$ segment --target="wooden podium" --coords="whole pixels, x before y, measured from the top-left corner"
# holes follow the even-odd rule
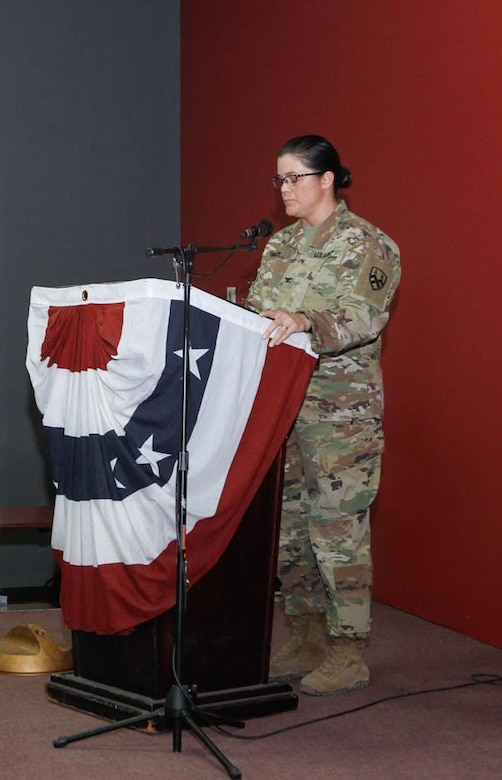
[[[194,699],[201,710],[242,719],[295,709],[298,701],[288,683],[267,683],[272,627],[284,454],[283,446],[244,516],[232,541],[218,562],[202,579],[189,589],[184,624],[184,648],[182,664],[182,684],[194,687]],[[172,674],[172,654],[177,612],[173,609],[139,626],[128,636],[105,636],[79,631],[73,632],[74,672],[52,675],[46,687],[49,700],[114,721],[157,710],[164,705],[166,693],[174,682]],[[143,728],[147,731],[163,731],[167,724],[153,716]]]

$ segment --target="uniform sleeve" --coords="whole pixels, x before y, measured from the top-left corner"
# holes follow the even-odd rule
[[[252,283],[249,289],[248,294],[244,302],[244,307],[258,314],[263,308],[260,292],[261,286],[261,277],[264,273],[263,264],[263,258],[262,263],[258,269],[256,278]]]
[[[330,279],[330,258],[326,260],[318,292],[325,306],[304,311],[312,323],[312,347],[319,354],[338,354],[373,341],[378,337],[388,320],[390,304],[400,280],[399,250],[391,239],[370,235],[365,231],[354,231],[341,252],[334,253],[332,267],[332,278]]]
[[[255,278],[251,285],[246,299],[244,303],[245,307],[257,313],[267,309],[276,308],[274,301],[277,291],[274,291],[273,279],[280,278],[287,266],[287,261],[282,261],[277,259],[275,251],[276,242],[274,236],[267,244],[262,255],[261,261]]]

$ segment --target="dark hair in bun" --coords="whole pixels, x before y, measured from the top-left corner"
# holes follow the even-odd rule
[[[301,135],[293,138],[286,142],[278,153],[279,158],[285,154],[291,154],[300,158],[309,169],[322,172],[331,171],[335,174],[335,190],[349,188],[353,182],[350,170],[341,164],[339,153],[328,140],[321,136],[315,135]]]

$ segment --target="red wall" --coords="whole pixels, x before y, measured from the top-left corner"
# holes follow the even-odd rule
[[[354,184],[348,199],[352,209],[389,232],[401,246],[404,277],[384,348],[387,447],[382,485],[373,516],[376,599],[502,647],[502,503],[499,452],[502,435],[499,402],[501,384],[500,331],[502,162],[501,145],[502,109],[502,4],[497,0],[438,0],[434,3],[407,3],[402,0],[316,0],[312,2],[255,0],[182,0],[182,240],[197,245],[232,244],[242,229],[264,217],[272,220],[276,228],[285,222],[271,182],[277,150],[290,135],[319,132],[332,140],[353,172]],[[259,252],[240,253],[212,277],[194,278],[194,284],[224,296],[226,285],[236,285],[243,295],[259,261]],[[206,271],[222,260],[221,254],[196,256],[195,271]]]

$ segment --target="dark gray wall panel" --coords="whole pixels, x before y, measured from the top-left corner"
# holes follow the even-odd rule
[[[171,276],[167,262],[146,260],[144,250],[148,245],[176,244],[179,240],[179,13],[177,0],[0,0],[0,505],[32,505],[48,503],[51,497],[39,421],[25,368],[26,326],[30,290],[33,285],[53,286],[138,278],[144,276]]]

